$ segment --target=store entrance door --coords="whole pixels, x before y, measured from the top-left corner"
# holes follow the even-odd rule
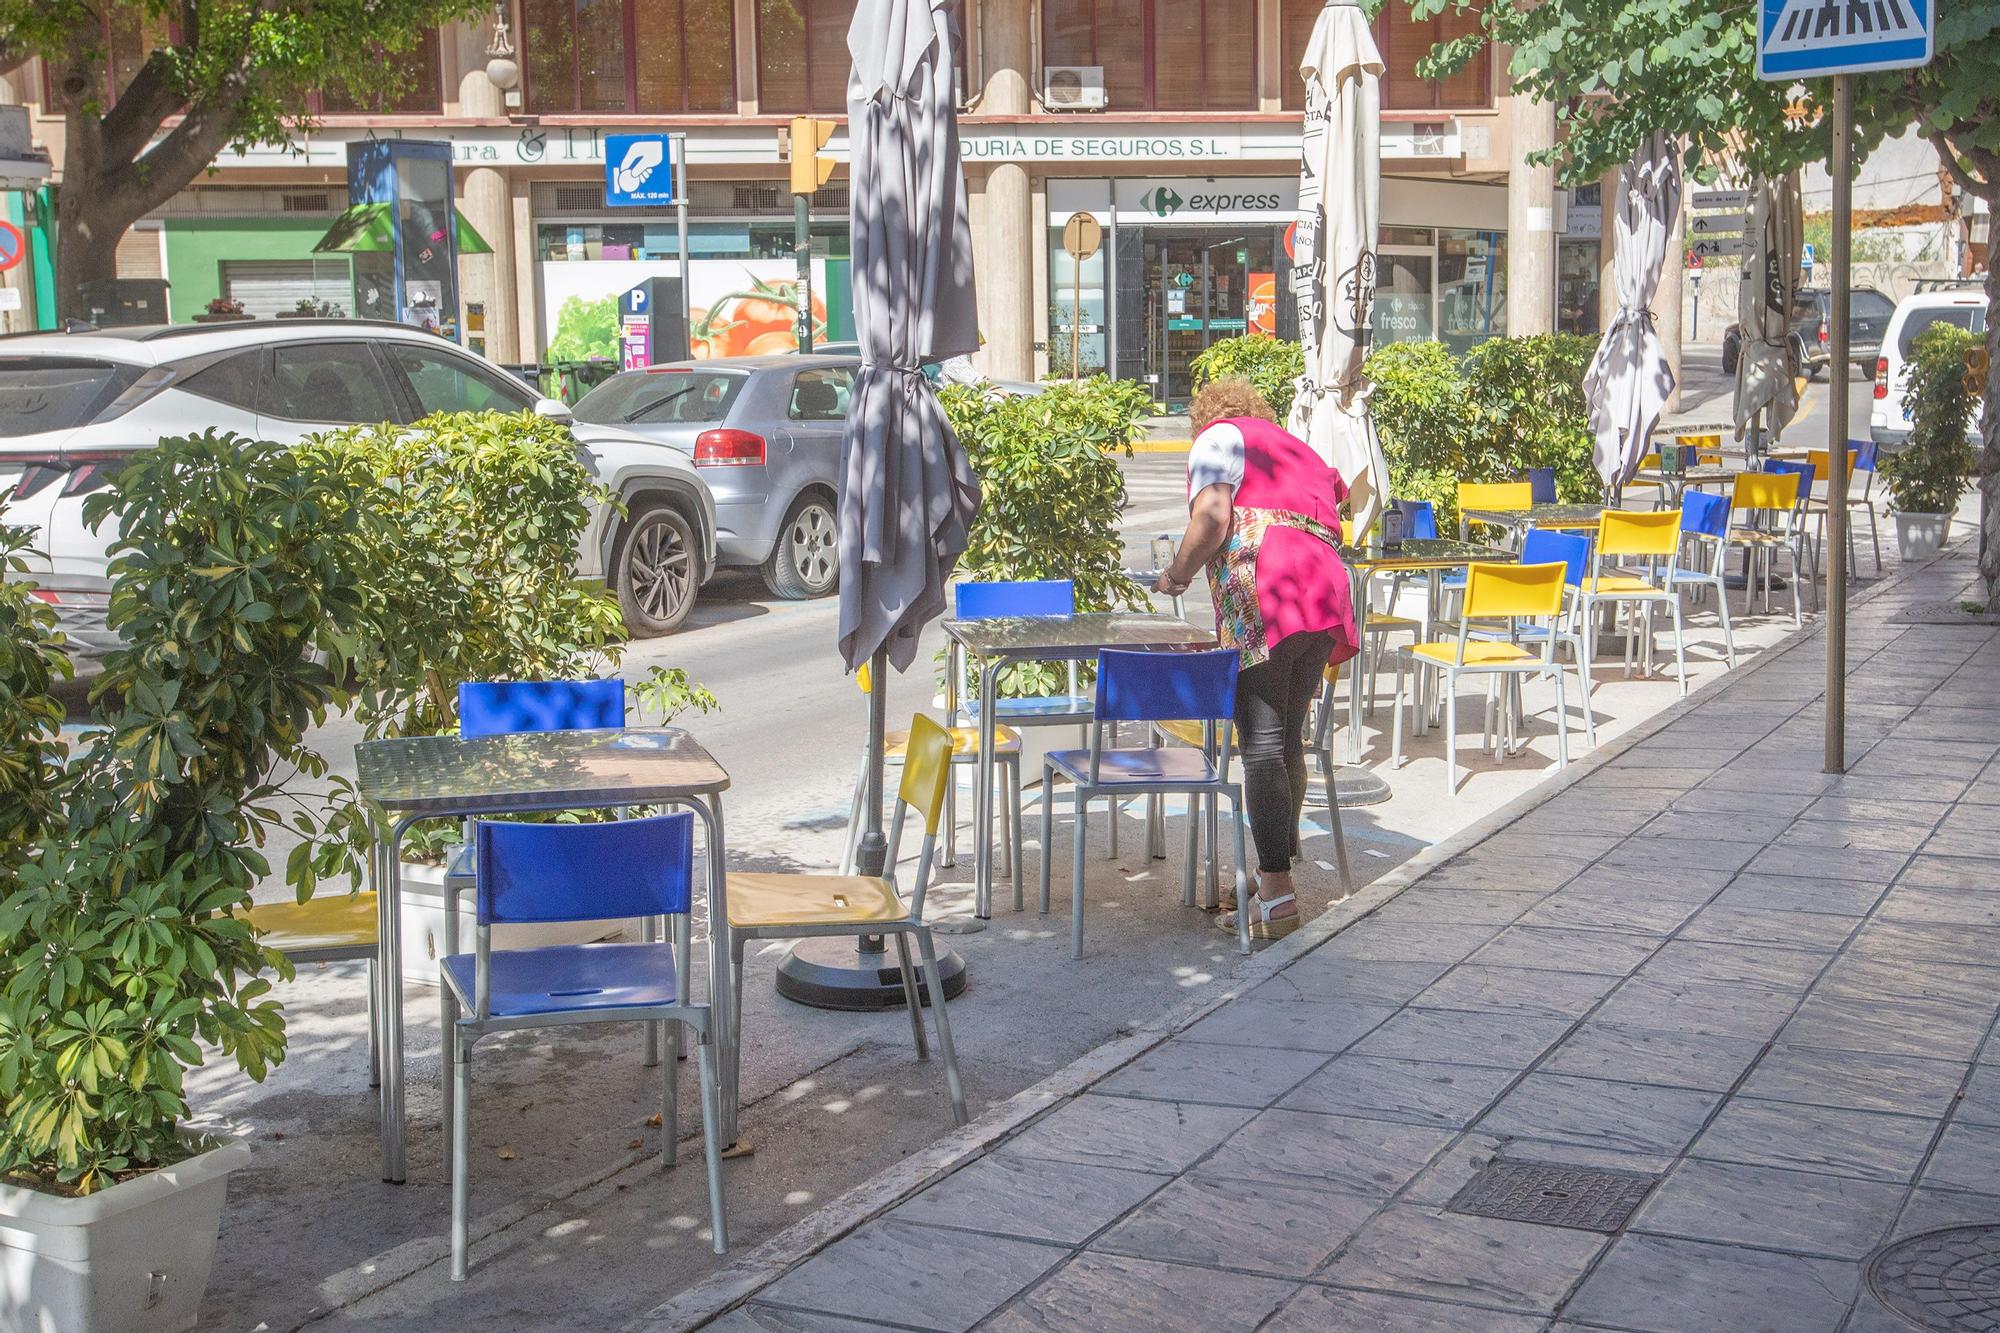
[[[1192,392],[1189,368],[1193,360],[1215,340],[1243,335],[1250,328],[1253,275],[1263,282],[1272,278],[1273,238],[1270,227],[1171,230],[1149,227],[1142,232],[1143,360],[1145,378],[1169,412],[1184,412]]]

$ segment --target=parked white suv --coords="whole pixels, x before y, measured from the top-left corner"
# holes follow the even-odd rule
[[[1899,447],[1908,441],[1914,426],[1903,405],[1910,375],[1909,359],[1916,338],[1936,324],[1947,323],[1980,335],[1986,331],[1986,299],[1977,279],[1966,283],[1922,288],[1899,301],[1885,330],[1877,361],[1870,420],[1871,438],[1880,445]],[[1979,425],[1975,420],[1973,430],[1976,437]]]
[[[98,656],[118,643],[104,625],[108,605],[107,546],[113,532],[92,533],[80,520],[84,496],[108,484],[126,455],[168,437],[213,428],[288,444],[336,425],[383,421],[407,423],[437,411],[535,411],[569,421],[568,409],[490,363],[434,335],[407,326],[360,320],[255,321],[23,335],[0,340],[0,523],[38,528],[33,575],[80,656]],[[715,510],[706,484],[684,455],[626,430],[573,423],[574,436],[601,480],[624,502],[625,515],[601,506],[581,539],[580,572],[608,581],[635,636],[654,636],[678,629],[715,562]]]

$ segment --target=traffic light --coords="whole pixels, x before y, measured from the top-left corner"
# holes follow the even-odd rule
[[[807,117],[792,118],[790,125],[791,192],[797,195],[811,195],[828,181],[836,165],[832,159],[822,156],[820,152],[828,142],[835,128],[834,122]]]
[[[1966,367],[1962,382],[1965,393],[1976,398],[1984,394],[1990,361],[1986,347],[1976,346],[1966,350],[1963,359]]]

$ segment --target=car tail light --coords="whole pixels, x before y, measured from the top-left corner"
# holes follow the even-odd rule
[[[23,468],[10,493],[14,500],[26,499],[60,481],[62,496],[77,496],[101,489],[110,484],[130,456],[124,451],[81,451],[69,454],[10,458]]]
[[[1873,391],[1873,399],[1882,400],[1888,398],[1888,362],[1886,357],[1878,357],[1875,370],[1875,381]]]
[[[62,478],[67,470],[60,456],[13,456],[6,461],[22,468],[11,490],[11,498],[17,501],[29,498]]]
[[[1818,327],[1818,342],[1822,345],[1826,345],[1830,342],[1828,324],[1823,320]]]
[[[763,437],[751,432],[734,429],[719,429],[702,432],[696,439],[693,462],[699,467],[763,466],[766,462],[767,444]]]

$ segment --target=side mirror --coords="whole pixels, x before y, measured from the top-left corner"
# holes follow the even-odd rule
[[[543,397],[536,400],[532,410],[538,416],[565,424],[573,423],[573,414],[570,406],[555,398]]]

